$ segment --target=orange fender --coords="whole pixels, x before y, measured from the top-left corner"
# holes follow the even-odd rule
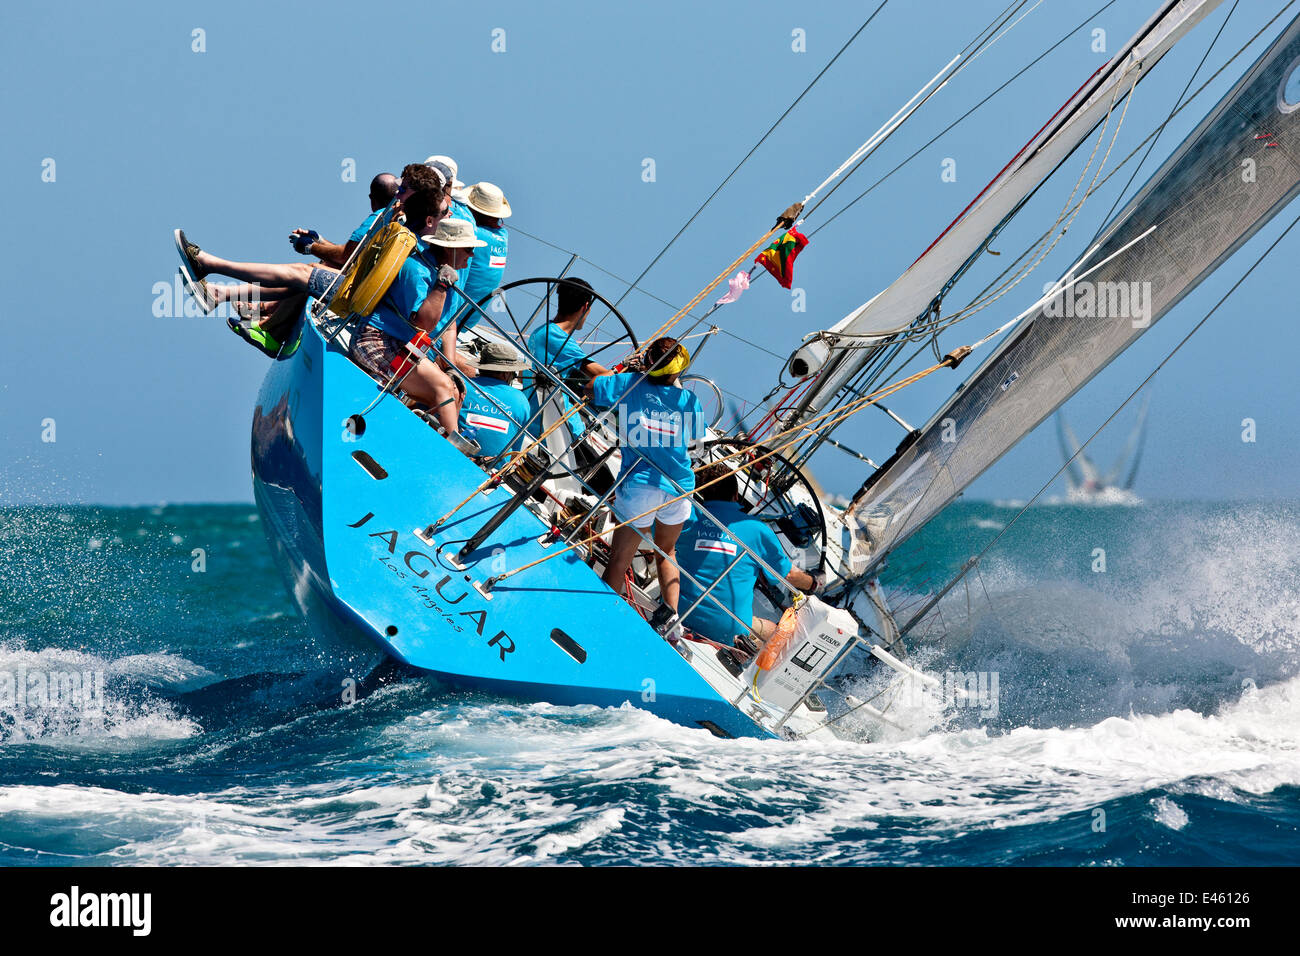
[[[770,671],[779,661],[796,632],[796,610],[792,607],[784,612],[775,632],[771,638],[767,641],[757,658],[756,663],[757,667],[764,671]]]

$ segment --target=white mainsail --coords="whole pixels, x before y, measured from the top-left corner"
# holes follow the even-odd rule
[[[899,278],[883,291],[837,323],[821,341],[833,343],[826,351],[806,347],[798,352],[804,367],[791,369],[798,376],[808,373],[809,356],[815,364],[828,356],[817,378],[794,411],[795,419],[812,415],[829,405],[836,394],[869,361],[873,350],[861,347],[864,335],[886,338],[905,329],[926,312],[942,288],[985,243],[993,231],[1064,161],[1179,39],[1217,7],[1221,0],[1168,0],[1107,64],[1094,73],[930,246]],[[837,352],[834,337],[852,336],[856,347]]]

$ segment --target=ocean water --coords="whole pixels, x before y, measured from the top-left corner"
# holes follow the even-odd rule
[[[1156,504],[1123,508],[1047,505],[1026,512],[965,586],[954,589],[913,649],[913,661],[930,672],[997,675],[996,708],[949,706],[890,684],[890,672],[864,674],[862,689],[890,693],[898,728],[862,728],[862,737],[828,744],[721,740],[632,708],[561,707],[445,691],[425,678],[391,682],[350,705],[340,704],[336,665],[296,615],[272,563],[253,507],[49,508],[0,510],[0,864],[409,863],[535,864],[826,863],[1149,865],[1300,863],[1300,508],[1291,505]],[[926,574],[939,580],[1012,519],[1015,504],[959,502],[896,559],[892,593],[903,607]],[[32,674],[69,699],[71,675],[85,675],[97,708],[30,700]],[[4,674],[26,677],[29,699],[5,698]]]

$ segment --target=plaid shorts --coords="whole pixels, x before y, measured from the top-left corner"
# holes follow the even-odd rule
[[[386,381],[393,373],[392,360],[398,356],[406,354],[405,342],[372,326],[368,325],[352,339],[351,356],[366,372]]]

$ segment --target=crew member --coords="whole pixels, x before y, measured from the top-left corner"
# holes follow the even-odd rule
[[[610,374],[610,370],[589,358],[575,340],[586,321],[594,299],[594,292],[590,284],[580,278],[566,278],[557,283],[557,313],[552,320],[540,326],[529,335],[527,345],[529,352],[562,380],[576,371],[590,377]],[[539,382],[533,374],[524,375],[524,386],[530,397],[530,417],[541,408],[537,388],[553,385],[544,375]],[[577,439],[586,429],[577,414],[569,417],[566,424],[572,437]],[[561,416],[571,408],[567,395],[557,389],[556,408]],[[541,424],[534,422],[528,429],[534,437],[540,436]]]
[[[685,611],[681,622],[700,635],[725,645],[734,645],[736,635],[754,636],[761,642],[772,636],[776,623],[753,615],[754,590],[760,574],[775,585],[770,573],[751,555],[757,555],[796,588],[809,592],[821,587],[819,577],[793,567],[778,538],[765,522],[746,513],[739,502],[739,491],[733,461],[720,461],[703,468],[697,477],[704,506],[727,530],[699,515],[683,531],[678,546],[678,562],[683,573],[680,602]],[[736,621],[753,622],[748,629]],[[711,588],[701,602],[700,595]]]
[[[502,221],[511,215],[510,205],[499,187],[489,182],[480,182],[470,187],[465,196],[465,204],[473,215],[477,236],[487,244],[483,253],[475,257],[462,284],[466,298],[476,303],[499,287],[504,279],[508,250],[508,231]],[[472,328],[480,319],[479,313],[472,309],[461,322],[463,331]]]
[[[461,434],[478,442],[483,457],[495,457],[507,450],[515,450],[519,447],[522,427],[529,414],[528,401],[521,389],[514,386],[520,373],[530,367],[529,363],[513,346],[503,342],[488,342],[481,348],[478,363],[478,375],[469,381],[460,414]]]
[[[672,338],[661,337],[646,348],[646,372],[602,373],[586,386],[594,407],[618,409],[622,456],[613,508],[620,522],[629,522],[614,530],[609,561],[602,579],[617,592],[622,593],[628,568],[642,540],[642,531],[651,532],[657,549],[655,556],[662,605],[650,621],[663,635],[676,633],[679,583],[674,551],[682,526],[692,513],[689,493],[696,487],[689,449],[705,437],[704,414],[695,393],[677,386],[678,377],[689,365],[690,357],[685,347]]]

